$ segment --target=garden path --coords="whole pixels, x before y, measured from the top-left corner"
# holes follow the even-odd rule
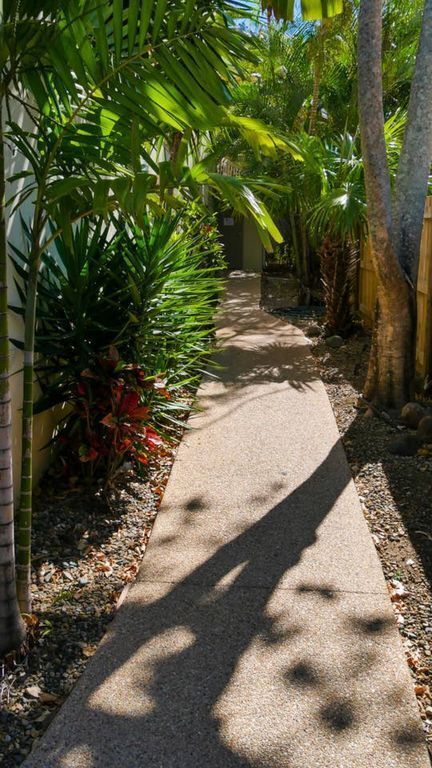
[[[219,338],[223,345],[217,379],[206,378],[199,392],[202,411],[191,420],[193,428],[181,443],[141,572],[94,658],[35,752],[25,763],[27,768],[363,768],[427,768],[429,764],[409,674],[381,569],[352,481],[326,392],[315,370],[306,339],[299,330],[258,309],[259,278],[232,276],[219,317]]]

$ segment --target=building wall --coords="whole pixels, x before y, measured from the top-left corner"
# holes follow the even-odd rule
[[[243,270],[250,272],[261,272],[264,261],[264,256],[263,247],[253,220],[245,217],[243,225]]]
[[[12,413],[13,435],[13,463],[15,494],[17,497],[19,490],[21,454],[21,419],[22,397],[22,376],[23,354],[14,345],[10,343]],[[40,479],[41,475],[48,465],[50,457],[50,449],[45,447],[53,435],[60,414],[49,411],[35,417],[34,432],[34,451],[33,458],[35,483]],[[21,214],[28,223],[31,219],[33,207],[32,198],[26,200],[19,212],[7,211],[7,234],[8,240],[21,250],[25,251],[26,245],[20,219]],[[6,147],[6,178],[12,176],[25,168],[22,158],[18,155],[13,156]],[[19,306],[20,302],[15,283],[16,276],[11,259],[9,259],[8,270],[9,304],[13,306]],[[11,310],[9,316],[9,333],[11,339],[23,340],[23,320]],[[15,182],[14,185],[7,184],[6,199],[10,198],[17,190],[17,183],[23,186],[24,182]],[[22,111],[17,111],[13,116],[14,121],[26,128],[26,124]],[[37,385],[35,391],[37,396]]]

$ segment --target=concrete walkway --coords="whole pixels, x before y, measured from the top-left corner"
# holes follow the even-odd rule
[[[259,279],[231,277],[220,321],[220,338],[225,343],[219,380],[206,380],[199,392],[203,412],[192,419],[195,429],[185,436],[178,454],[141,573],[92,662],[50,728],[36,753],[25,762],[27,768],[390,768],[429,768],[411,681],[380,566],[348,468],[329,401],[300,331],[258,310]]]

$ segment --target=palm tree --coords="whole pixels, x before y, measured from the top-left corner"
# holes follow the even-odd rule
[[[15,568],[13,479],[12,466],[12,418],[10,384],[7,280],[7,258],[5,200],[5,168],[4,145],[2,134],[3,117],[2,110],[2,95],[0,89],[0,554],[0,656],[19,646],[25,637],[25,628],[19,610],[16,591]]]
[[[366,215],[363,168],[358,137],[345,132],[342,136],[323,142],[320,160],[321,170],[321,189],[319,197],[312,207],[308,219],[309,235],[318,247],[325,304],[325,321],[328,332],[346,334],[350,328],[353,291],[357,264],[358,245],[365,227]]]
[[[207,184],[242,212],[253,216],[266,243],[280,236],[265,207],[242,180],[222,178],[203,161],[185,169],[183,162],[192,133],[210,131],[220,124],[229,125],[259,146],[283,147],[283,139],[272,138],[263,124],[231,116],[227,109],[230,99],[229,86],[240,72],[241,60],[250,56],[248,36],[230,21],[232,14],[245,12],[243,2],[198,2],[186,4],[180,0],[173,2],[167,15],[165,2],[109,3],[102,7],[97,0],[79,0],[66,4],[41,2],[36,9],[28,2],[8,4],[4,22],[9,54],[3,65],[6,74],[14,63],[14,77],[8,81],[7,99],[16,101],[25,109],[32,128],[25,130],[10,121],[5,137],[26,158],[33,175],[22,174],[23,185],[12,204],[19,207],[30,194],[34,196],[33,218],[28,227],[28,275],[25,308],[22,468],[21,500],[17,520],[17,584],[21,611],[30,612],[30,556],[33,424],[34,339],[38,276],[42,255],[59,234],[70,238],[73,225],[82,218],[121,209],[139,222],[146,207],[153,211],[180,202],[171,195],[173,187],[196,195],[201,185]],[[171,160],[161,159],[160,146],[173,131],[183,135]],[[29,19],[38,32],[37,56],[27,47],[25,57],[16,54],[24,50]],[[55,232],[47,231],[48,221],[56,221]]]
[[[382,59],[382,5],[380,0],[362,0],[360,4],[358,61],[359,77],[359,105],[362,147],[364,159],[369,228],[372,247],[372,257],[378,281],[377,319],[365,393],[368,398],[388,408],[398,408],[413,395],[415,371],[415,341],[416,287],[423,217],[432,155],[432,0],[425,0],[419,45],[411,84],[405,131],[393,193],[387,161],[384,127]]]
[[[13,491],[10,374],[9,351],[7,268],[8,257],[6,233],[6,203],[5,196],[6,180],[4,122],[8,101],[22,66],[24,55],[37,60],[51,37],[52,26],[49,19],[54,4],[49,2],[41,3],[37,9],[24,0],[21,4],[22,23],[18,24],[18,11],[16,3],[0,2],[0,40],[2,51],[0,90],[0,553],[0,656],[19,646],[25,637],[25,628],[18,606],[15,573],[14,515]],[[10,34],[14,26],[15,32]]]

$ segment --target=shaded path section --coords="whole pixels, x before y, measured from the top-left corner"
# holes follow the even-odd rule
[[[317,375],[301,331],[258,309],[259,278],[231,278],[219,321],[222,346],[218,379],[207,378],[199,391],[202,410],[181,444],[139,577],[97,653],[33,756],[26,761],[27,768],[361,768],[429,768],[410,677],[377,556],[363,517],[325,390]]]

